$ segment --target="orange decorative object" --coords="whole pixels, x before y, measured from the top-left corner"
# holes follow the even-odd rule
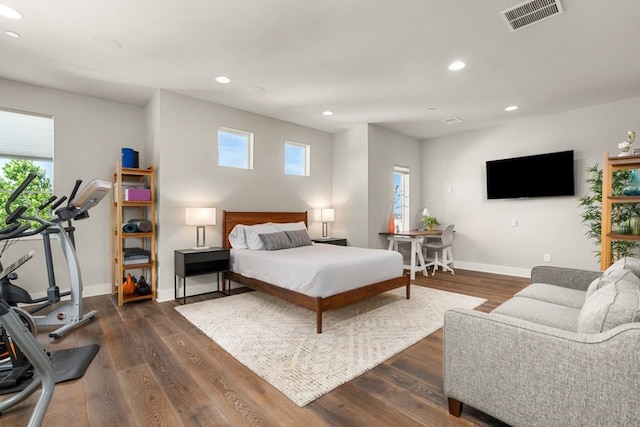
[[[132,295],[136,293],[136,286],[131,275],[132,274],[127,274],[126,280],[124,281],[123,286],[123,294],[127,296],[128,296]]]
[[[388,228],[388,232],[391,233],[395,233],[395,223],[394,219],[393,212],[391,212],[389,217]]]

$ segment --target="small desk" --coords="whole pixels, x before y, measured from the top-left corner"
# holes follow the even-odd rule
[[[186,284],[186,278],[199,275],[217,273],[217,290],[212,292],[220,292],[220,273],[226,273],[229,269],[230,250],[222,248],[210,248],[202,250],[184,249],[174,251],[174,297],[179,303],[178,290],[178,277],[182,278],[183,293],[181,298],[184,305],[187,297],[195,296],[205,294],[187,295]],[[223,283],[222,292],[225,293],[225,278],[223,275]]]
[[[388,250],[393,250],[398,251],[398,242],[411,242],[411,258],[410,265],[404,265],[404,268],[410,270],[410,279],[415,281],[415,275],[416,271],[422,271],[423,275],[428,276],[426,265],[422,251],[422,242],[425,237],[440,237],[442,234],[442,230],[412,230],[408,231],[400,231],[393,233],[378,233],[381,235],[386,236],[389,241]],[[416,254],[418,256],[419,266],[416,265]]]

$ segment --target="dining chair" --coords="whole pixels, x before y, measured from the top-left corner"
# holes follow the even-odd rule
[[[449,271],[452,275],[456,273],[452,267],[453,263],[453,255],[452,251],[454,224],[447,224],[443,230],[440,241],[430,242],[430,243],[425,240],[425,242],[422,246],[425,253],[425,257],[428,257],[430,251],[434,252],[433,261],[426,264],[426,268],[433,267],[432,275],[435,276],[435,273],[438,267],[441,267],[443,271]]]

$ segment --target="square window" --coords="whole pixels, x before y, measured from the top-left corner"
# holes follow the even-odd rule
[[[295,142],[286,141],[284,145],[284,173],[288,175],[306,176],[310,176],[310,146],[308,145]]]
[[[15,111],[0,109],[0,220],[3,224],[7,215],[4,206],[12,192],[22,183],[29,173],[34,173],[36,177],[19,197],[12,204],[12,209],[21,206],[28,207],[25,216],[35,216],[37,207],[51,196],[53,191],[53,154],[54,132],[53,117]]]
[[[253,169],[253,141],[254,137],[253,133],[225,128],[219,128],[218,133],[218,165],[221,166],[245,169]]]

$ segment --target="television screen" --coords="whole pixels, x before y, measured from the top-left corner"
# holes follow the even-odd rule
[[[575,196],[574,185],[573,150],[498,160],[486,161],[487,199],[493,199],[563,196]]]

